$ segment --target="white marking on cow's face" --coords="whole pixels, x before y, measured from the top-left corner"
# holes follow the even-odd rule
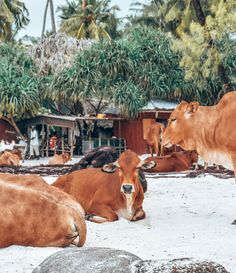
[[[133,216],[133,212],[132,208],[133,204],[133,194],[125,194],[126,200],[126,207],[128,212],[130,216]]]
[[[171,127],[175,128],[176,126],[177,120],[176,119],[172,121],[171,122]]]
[[[191,116],[191,114],[187,112],[185,112],[184,115],[185,119],[187,119],[188,120]]]
[[[125,194],[126,204],[126,208],[117,210],[116,212],[119,216],[120,218],[120,216],[126,219],[131,220],[134,214],[133,203],[133,194]]]

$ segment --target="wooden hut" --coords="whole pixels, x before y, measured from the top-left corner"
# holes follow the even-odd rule
[[[0,140],[4,140],[11,143],[14,139],[15,142],[17,139],[17,133],[14,127],[10,125],[7,121],[0,119]]]
[[[132,150],[139,154],[143,154],[147,152],[146,137],[147,128],[154,122],[160,122],[166,125],[169,117],[172,111],[176,108],[177,104],[175,103],[158,100],[151,100],[145,107],[141,109],[140,114],[138,118],[134,120],[130,120],[126,119],[124,120],[114,121],[114,135],[122,138],[126,139],[127,148]]]
[[[56,152],[69,151],[73,156],[74,149],[76,146],[76,140],[77,136],[80,136],[82,151],[83,153],[88,151],[93,148],[104,145],[110,145],[116,148],[120,152],[126,149],[126,144],[124,139],[119,139],[113,135],[110,137],[104,137],[100,136],[94,137],[91,135],[84,136],[81,132],[82,131],[81,127],[84,121],[88,124],[103,122],[111,122],[121,120],[120,118],[116,117],[106,117],[103,115],[100,117],[92,117],[88,116],[84,117],[72,116],[62,116],[42,114],[33,118],[24,120],[18,124],[22,131],[29,135],[29,129],[31,126],[35,126],[38,132],[41,139],[40,152],[42,156],[50,156],[50,148],[49,146],[51,130],[56,128],[54,127],[59,127],[61,131],[62,139],[62,143],[61,148]],[[66,136],[67,142],[65,139]]]

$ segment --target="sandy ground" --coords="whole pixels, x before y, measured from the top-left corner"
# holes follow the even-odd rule
[[[230,225],[236,218],[236,187],[234,179],[221,179],[208,175],[195,178],[184,178],[179,175],[175,178],[158,178],[158,175],[153,176],[148,174],[148,190],[145,196],[144,206],[147,216],[145,220],[134,222],[130,222],[124,219],[111,223],[98,224],[87,222],[88,234],[85,247],[111,247],[128,251],[133,253],[144,259],[169,259],[187,257],[191,257],[203,260],[211,260],[219,263],[226,267],[229,272],[236,273],[236,225]],[[11,246],[11,247],[0,249],[0,273],[30,273],[40,263],[51,254],[63,248],[37,248],[29,247]],[[51,184],[57,177],[46,177],[47,182]],[[73,162],[77,162],[76,158]]]

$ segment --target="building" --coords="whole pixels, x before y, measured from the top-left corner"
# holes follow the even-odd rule
[[[169,102],[158,100],[151,100],[146,106],[141,109],[140,114],[138,118],[133,120],[129,120],[127,119],[114,122],[114,135],[115,135],[126,140],[126,144],[127,148],[132,150],[139,154],[144,154],[147,152],[146,135],[147,129],[152,123],[156,122],[160,122],[166,125],[171,112],[175,109],[178,104],[176,103]]]
[[[15,142],[17,139],[17,133],[14,127],[12,126],[6,121],[2,119],[0,119],[0,140],[4,140],[11,143],[14,139]]]

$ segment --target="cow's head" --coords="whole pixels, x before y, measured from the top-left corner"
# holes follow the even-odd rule
[[[139,158],[136,153],[130,150],[126,150],[128,151],[123,152],[120,156],[116,162],[104,165],[102,169],[105,172],[112,173],[116,171],[118,169],[120,179],[121,187],[120,189],[122,193],[127,194],[125,195],[133,193],[139,189],[139,176],[138,178],[139,169],[143,169],[143,170],[152,168],[157,164],[153,161],[144,161]]]
[[[172,112],[168,121],[168,124],[162,136],[162,145],[167,148],[172,146],[173,145],[178,145],[182,148],[188,150],[193,150],[196,148],[195,145],[193,138],[193,130],[194,118],[198,110],[199,104],[198,102],[194,102],[188,103],[186,101],[182,101],[173,112]]]
[[[18,155],[16,154],[12,154],[8,157],[7,162],[7,164],[10,165],[19,166],[20,164],[20,159]]]
[[[64,153],[62,153],[63,162],[65,163],[71,160],[71,154],[66,152]]]

